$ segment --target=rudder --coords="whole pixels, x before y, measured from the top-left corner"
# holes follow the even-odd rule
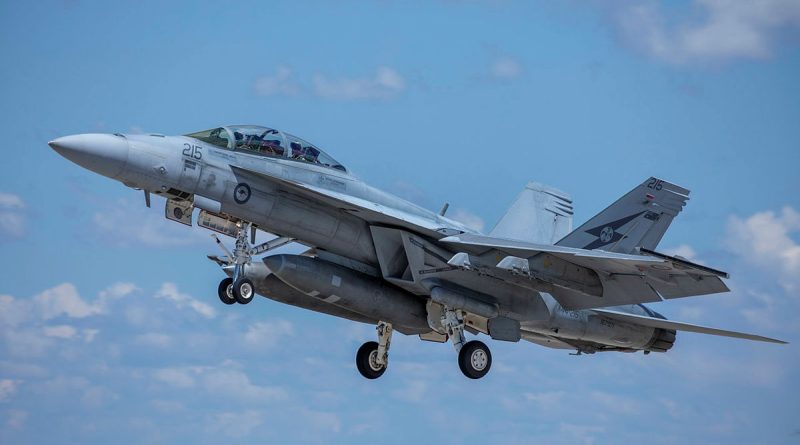
[[[491,231],[490,235],[498,238],[513,239],[537,243],[553,244],[571,231],[573,210],[572,201],[569,195],[557,189],[534,182],[529,182],[508,210]]]

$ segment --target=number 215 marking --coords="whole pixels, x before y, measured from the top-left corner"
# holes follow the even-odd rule
[[[193,159],[202,160],[202,148],[196,145],[192,145],[188,143],[184,143],[184,148],[182,152],[183,155]]]
[[[658,179],[654,178],[651,178],[647,184],[647,187],[658,191],[662,189],[663,187],[663,180]]]

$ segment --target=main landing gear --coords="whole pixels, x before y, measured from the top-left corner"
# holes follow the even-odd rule
[[[235,303],[247,304],[252,301],[255,295],[255,287],[252,281],[245,276],[245,269],[251,262],[253,256],[262,254],[293,241],[293,239],[286,237],[279,237],[252,248],[251,241],[255,243],[255,228],[249,223],[240,222],[236,224],[238,229],[233,253],[227,250],[218,238],[214,235],[218,245],[226,253],[228,266],[233,265],[232,277],[224,278],[218,286],[218,295],[223,304],[230,305]]]
[[[441,320],[442,325],[445,329],[458,355],[459,368],[465,376],[471,379],[478,379],[484,377],[491,368],[492,358],[490,350],[482,341],[473,340],[465,343],[463,313],[459,310],[445,308]],[[359,349],[356,355],[356,366],[361,375],[368,379],[376,379],[384,374],[388,365],[388,354],[391,341],[392,327],[390,323],[381,321],[377,326],[378,342],[372,341],[364,343]]]
[[[375,379],[381,376],[385,372],[388,365],[388,354],[393,330],[391,324],[381,321],[376,328],[378,335],[378,342],[371,341],[363,344],[356,353],[356,366],[361,375],[368,379]]]
[[[441,324],[445,329],[458,355],[458,360],[459,368],[465,376],[471,379],[477,379],[481,378],[487,374],[491,368],[492,358],[489,348],[482,342],[477,340],[473,340],[465,343],[464,328],[464,320],[462,311],[449,308],[445,308],[441,320]]]

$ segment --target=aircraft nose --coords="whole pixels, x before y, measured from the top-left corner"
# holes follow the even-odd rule
[[[82,167],[110,178],[116,178],[122,171],[128,159],[129,146],[127,140],[122,136],[107,134],[81,134],[61,137],[49,142],[48,145],[65,158]]]

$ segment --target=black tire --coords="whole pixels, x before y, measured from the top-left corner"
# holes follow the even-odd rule
[[[246,278],[240,278],[234,282],[232,288],[232,292],[236,302],[240,304],[246,304],[250,303],[253,299],[255,295],[255,288],[251,280]]]
[[[377,365],[374,360],[377,356],[378,344],[377,342],[371,341],[363,344],[358,350],[356,356],[356,363],[358,370],[362,376],[368,379],[376,379],[381,376],[386,371],[386,367],[383,365]]]
[[[229,277],[222,280],[219,285],[218,290],[218,296],[221,302],[227,305],[231,305],[237,302],[236,301],[233,295],[231,286],[233,281],[232,278]]]
[[[466,343],[459,352],[458,359],[459,366],[463,374],[470,379],[478,379],[484,377],[489,371],[491,367],[492,359],[489,348],[483,343],[477,340],[473,340]]]

